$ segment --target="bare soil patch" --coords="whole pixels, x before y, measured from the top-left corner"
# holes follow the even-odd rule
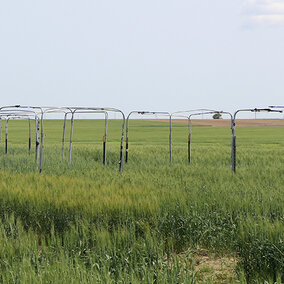
[[[208,251],[198,246],[197,248],[186,251],[177,255],[177,258],[180,264],[181,263],[195,274],[196,283],[237,283],[237,274],[236,270],[238,261],[237,257],[233,256],[219,255]],[[174,261],[170,263],[170,267],[174,268]]]
[[[217,256],[199,252],[196,256],[195,261],[195,268],[194,270],[196,274],[197,278],[200,278],[200,282],[204,283],[204,281],[212,283],[231,283],[237,280],[236,270],[237,260],[236,258],[223,256],[224,257],[217,257]]]

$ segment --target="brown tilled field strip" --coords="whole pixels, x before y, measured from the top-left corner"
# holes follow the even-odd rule
[[[237,119],[236,123],[237,127],[253,127],[260,126],[258,127],[273,126],[284,126],[284,119]],[[192,124],[195,125],[210,126],[217,127],[230,126],[231,122],[231,120],[227,119],[192,119]],[[182,123],[186,124],[189,122],[185,119],[174,119],[173,122],[176,123]],[[169,121],[167,120],[154,120],[157,121]]]

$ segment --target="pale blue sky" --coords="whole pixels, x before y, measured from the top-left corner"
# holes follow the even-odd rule
[[[13,104],[106,106],[119,108],[126,112],[136,109],[176,111],[176,110],[206,107],[232,111],[238,108],[259,106],[264,107],[271,104],[284,104],[284,1],[264,0],[142,0],[76,0],[49,0],[43,1],[1,0],[0,5],[0,89],[1,105]]]

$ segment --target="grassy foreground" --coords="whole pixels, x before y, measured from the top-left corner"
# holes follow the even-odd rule
[[[131,121],[129,159],[122,173],[118,173],[119,145],[121,126],[119,121],[110,121],[107,149],[107,166],[102,166],[102,149],[103,121],[76,121],[74,136],[74,144],[71,168],[60,158],[62,121],[46,121],[43,174],[38,174],[34,162],[34,151],[29,155],[27,149],[27,122],[9,121],[9,155],[1,152],[0,167],[0,278],[3,283],[196,283],[202,282],[231,283],[280,283],[284,282],[284,130],[279,127],[237,128],[237,174],[232,174],[230,167],[230,130],[222,127],[193,127],[192,146],[192,164],[187,164],[187,126],[175,125],[173,134],[174,140],[173,164],[169,166],[168,139],[168,127],[166,122]],[[221,260],[227,263],[229,259],[235,260],[229,270],[223,269],[222,273],[216,274],[216,263]],[[205,259],[210,260],[202,268],[199,264]]]

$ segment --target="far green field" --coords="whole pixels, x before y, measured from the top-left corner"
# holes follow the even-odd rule
[[[102,138],[104,134],[104,122],[100,120],[79,120],[75,121],[72,166],[68,166],[68,143],[71,126],[67,128],[65,159],[61,161],[62,120],[45,121],[45,135],[43,172],[38,174],[34,161],[34,124],[32,152],[28,154],[28,121],[9,121],[9,153],[4,155],[4,128],[3,133],[3,146],[0,157],[0,282],[5,283],[208,283],[284,283],[284,129],[280,127],[259,127],[237,128],[237,173],[233,174],[230,167],[231,143],[230,128],[220,127],[192,126],[192,161],[190,166],[187,161],[187,125],[173,124],[173,164],[169,165],[169,128],[166,122],[136,120],[130,121],[129,140],[129,162],[124,165],[122,174],[118,172],[118,166],[121,131],[121,121],[112,119],[109,123],[107,149],[107,166],[102,165]]]

